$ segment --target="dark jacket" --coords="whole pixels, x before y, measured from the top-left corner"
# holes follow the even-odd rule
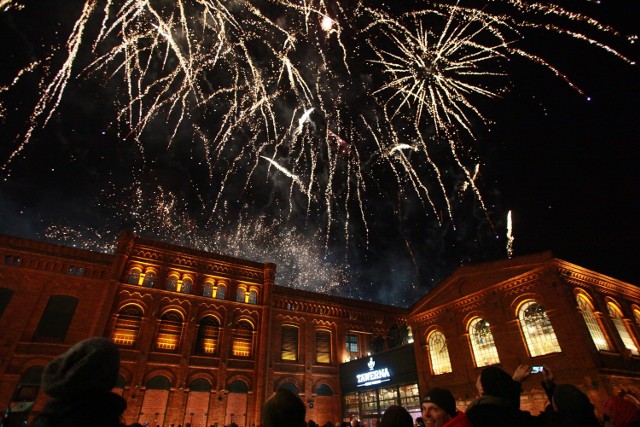
[[[71,400],[64,400],[54,399],[49,401],[30,426],[34,427],[123,427],[121,420],[122,414],[126,408],[126,401],[121,397],[113,393],[109,392],[85,396]]]
[[[600,424],[594,413],[594,407],[589,400],[587,396],[576,387],[572,385],[565,384],[557,385],[553,383],[549,384],[542,383],[543,387],[548,397],[550,402],[555,401],[557,410],[554,409],[551,403],[546,407],[545,411],[535,417],[536,423],[535,427],[600,427]]]
[[[485,395],[480,397],[471,403],[466,412],[467,417],[473,427],[517,427],[522,426],[520,409],[513,407],[513,401],[509,399],[493,396],[489,396]]]

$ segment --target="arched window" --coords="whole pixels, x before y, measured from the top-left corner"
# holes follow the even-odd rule
[[[217,318],[213,316],[205,316],[200,322],[198,326],[198,333],[196,343],[196,352],[212,355],[215,354],[217,349],[220,330],[220,324]]]
[[[433,375],[437,375],[452,372],[452,367],[445,337],[440,331],[434,331],[429,335],[428,342],[429,357],[431,365],[431,370]]]
[[[168,277],[167,281],[166,290],[171,291],[176,291],[177,289],[178,281],[178,277],[174,275],[172,275]]]
[[[247,384],[243,381],[239,380],[236,380],[230,384],[228,388],[230,393],[248,393],[249,389]]]
[[[623,318],[621,310],[614,303],[610,302],[607,305],[607,307],[613,323],[626,349],[627,349],[634,355],[639,355],[638,349],[632,337],[631,332]]]
[[[155,279],[155,273],[152,271],[148,271],[145,275],[144,277],[143,284],[144,287],[153,287]]]
[[[543,306],[537,302],[530,301],[523,304],[520,308],[518,314],[521,328],[531,357],[554,353],[561,351],[556,335],[549,319]]]
[[[601,351],[609,351],[610,349],[609,345],[601,328],[595,315],[591,304],[584,295],[580,294],[577,297],[577,303],[596,348]]]
[[[249,357],[252,355],[253,333],[253,327],[249,322],[243,320],[239,321],[234,330],[232,352],[233,356],[244,357]]]
[[[236,298],[236,302],[246,302],[245,297],[246,293],[246,289],[243,287],[239,287],[237,290]]]
[[[296,395],[298,395],[299,391],[298,392],[298,387],[294,384],[290,382],[286,382],[282,384],[281,384],[279,388],[277,389],[284,389],[288,390],[292,392]]]
[[[316,395],[319,396],[333,396],[333,392],[332,390],[328,385],[324,384],[320,384],[316,389]]]
[[[474,357],[477,367],[481,367],[500,363],[497,350],[492,333],[490,329],[490,324],[482,318],[476,318],[469,323],[469,335],[471,342]]]
[[[156,376],[152,378],[148,381],[146,385],[147,389],[156,390],[170,390],[171,386],[170,380],[165,377],[160,375],[161,376]]]
[[[185,277],[182,282],[181,289],[180,287],[180,292],[186,294],[190,294],[192,285],[192,279],[187,277]]]
[[[137,268],[134,268],[130,270],[127,280],[127,284],[138,285],[139,283],[140,276],[141,272],[141,270]]]
[[[258,294],[256,290],[255,289],[251,289],[249,293],[249,297],[248,302],[250,304],[257,304],[257,298]]]
[[[215,298],[218,299],[224,300],[226,297],[226,287],[223,283],[219,283],[215,294]]]
[[[168,311],[162,316],[159,327],[156,342],[156,349],[160,350],[171,351],[177,350],[180,340],[183,320],[182,315],[178,312],[172,310]]]
[[[189,387],[190,391],[199,392],[211,392],[212,386],[211,388],[211,384],[207,380],[203,378],[198,378],[200,379],[196,379],[189,384]]]
[[[133,346],[135,343],[140,330],[143,314],[142,310],[137,305],[127,305],[120,309],[117,315],[112,335],[113,342],[119,345],[126,346]]]
[[[213,292],[214,286],[212,282],[205,282],[203,286],[203,296],[206,297],[211,297],[213,296]]]

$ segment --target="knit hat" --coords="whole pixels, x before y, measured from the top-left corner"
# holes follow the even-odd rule
[[[79,342],[47,365],[42,376],[42,388],[50,396],[57,399],[72,399],[95,393],[108,392],[116,386],[120,363],[119,351],[114,343],[107,339],[100,337],[94,337]]]
[[[393,405],[386,409],[384,413],[380,423],[380,427],[413,427],[414,423],[412,416],[408,412],[404,407]]]
[[[423,403],[429,402],[435,404],[445,411],[448,414],[453,417],[455,416],[457,412],[455,399],[450,391],[446,389],[436,387],[429,390],[422,400]]]

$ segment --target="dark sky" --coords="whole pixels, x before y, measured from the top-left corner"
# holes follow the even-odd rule
[[[117,103],[126,87],[121,79],[96,78],[80,71],[95,57],[88,42],[83,45],[60,104],[45,127],[40,117],[28,145],[2,169],[0,184],[0,233],[106,250],[122,226],[149,237],[279,264],[279,283],[399,305],[409,305],[460,265],[506,258],[506,215],[513,212],[514,257],[551,249],[557,257],[634,284],[640,283],[637,267],[640,211],[637,186],[640,97],[639,68],[589,45],[550,34],[523,29],[520,46],[547,59],[586,92],[582,96],[547,69],[522,59],[511,59],[504,82],[510,90],[499,99],[478,99],[476,105],[490,124],[473,121],[476,140],[465,139],[465,166],[481,163],[476,181],[485,209],[471,190],[460,190],[465,176],[452,159],[446,143],[436,141],[430,152],[442,171],[453,213],[449,218],[443,201],[436,200],[436,212],[412,194],[410,185],[397,185],[391,171],[382,167],[359,130],[340,135],[349,143],[344,159],[359,149],[367,187],[363,202],[368,227],[358,220],[361,208],[352,203],[344,212],[334,203],[332,229],[327,235],[326,214],[321,204],[305,213],[305,198],[286,198],[292,182],[257,172],[246,190],[235,181],[215,214],[211,214],[226,167],[218,167],[241,153],[242,144],[224,152],[209,176],[211,156],[194,135],[193,124],[210,135],[220,127],[220,117],[194,108],[170,145],[170,120],[154,119],[138,143],[116,118],[123,105]],[[31,113],[52,72],[63,64],[66,41],[83,3],[56,2],[49,7],[10,8],[0,14],[2,45],[0,108],[0,161],[4,164],[25,139]],[[336,67],[327,87],[343,116],[369,116],[368,92],[383,76],[370,71],[372,63],[353,60],[351,75],[339,73],[341,57],[327,47],[325,62]],[[599,2],[575,1],[568,4],[620,30],[624,36],[636,30],[640,5],[605,1]],[[638,45],[605,33],[598,40],[637,60]],[[331,116],[314,113],[311,118],[318,134],[332,128]],[[275,104],[275,111],[289,112],[296,99],[287,95]],[[6,87],[32,61],[40,61],[33,72],[24,73],[13,87]],[[296,54],[314,67],[318,57],[301,48]],[[266,74],[269,64],[260,61],[264,46],[249,46]],[[96,19],[87,31],[86,40],[92,40],[99,28]],[[355,58],[367,53],[365,47],[348,45]],[[251,140],[252,127],[237,134],[237,140]],[[214,87],[223,77],[206,75],[207,84]],[[337,17],[342,9],[329,2]],[[274,20],[279,10],[271,8]]]

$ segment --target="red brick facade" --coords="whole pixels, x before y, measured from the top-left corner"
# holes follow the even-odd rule
[[[154,425],[203,427],[236,424],[247,427],[260,424],[261,403],[280,386],[295,388],[307,406],[307,418],[321,424],[342,421],[339,364],[401,343],[393,331],[409,325],[413,334],[420,393],[435,385],[451,388],[462,407],[475,396],[474,384],[481,367],[477,367],[469,325],[479,318],[488,323],[501,367],[511,371],[520,363],[551,366],[559,382],[571,382],[585,390],[596,404],[621,389],[640,397],[640,357],[627,347],[639,348],[640,294],[638,288],[544,254],[462,268],[411,307],[402,309],[274,285],[276,266],[175,246],[122,233],[113,256],[0,235],[0,407],[12,407],[16,415],[27,415],[19,401],[34,401],[30,415],[37,413],[46,399],[32,383],[43,366],[78,340],[97,335],[110,337],[121,346],[121,381],[117,390],[128,402],[124,421]],[[554,331],[560,351],[532,357],[518,313],[532,302],[538,302]],[[51,296],[61,296],[73,309],[67,329],[43,329],[42,318],[52,314]],[[429,339],[435,331],[445,338],[451,365],[438,374],[431,361]],[[534,411],[544,407],[546,400],[535,377],[526,382],[522,405]],[[604,335],[597,349],[577,301],[586,301]],[[356,351],[348,354],[347,337],[357,342]],[[620,325],[629,333],[624,343],[619,332]]]

